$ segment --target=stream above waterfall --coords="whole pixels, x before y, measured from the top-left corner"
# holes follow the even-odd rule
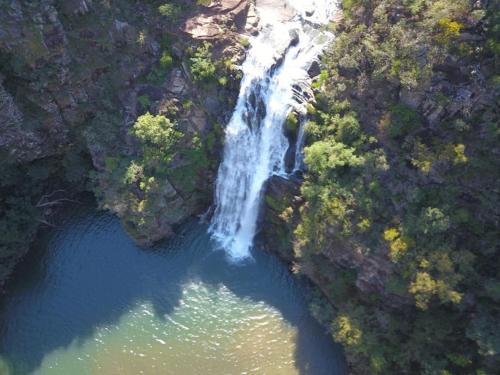
[[[164,375],[283,374],[341,375],[345,373],[341,350],[309,315],[303,287],[280,262],[263,251],[254,251],[253,260],[236,265],[227,261],[224,251],[218,251],[207,233],[206,226],[193,222],[186,224],[174,240],[166,242],[153,250],[140,249],[128,237],[115,217],[90,210],[75,214],[66,225],[41,239],[27,259],[19,265],[0,307],[0,374],[5,375],[115,375],[160,374]]]

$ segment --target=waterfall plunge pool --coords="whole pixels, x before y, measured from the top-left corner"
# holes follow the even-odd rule
[[[205,375],[241,374],[300,375],[345,375],[345,367],[341,351],[309,315],[303,287],[276,258],[261,251],[253,250],[252,259],[240,264],[229,263],[225,253],[216,249],[204,225],[192,221],[182,227],[178,236],[153,250],[144,250],[137,247],[124,231],[116,217],[90,210],[73,215],[67,224],[42,238],[24,262],[19,265],[1,301],[0,310],[0,374],[5,375],[37,374],[42,375],[134,375],[140,374]]]

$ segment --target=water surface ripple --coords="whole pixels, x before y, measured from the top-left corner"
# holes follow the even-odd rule
[[[254,252],[252,261],[236,265],[228,262],[222,251],[216,251],[205,226],[193,222],[184,226],[180,236],[152,251],[139,249],[123,231],[118,220],[110,215],[90,211],[78,214],[66,225],[40,241],[33,253],[19,266],[0,307],[0,374],[74,375],[155,374],[190,375],[257,374],[285,375],[292,374],[334,375],[345,374],[341,351],[308,314],[303,288],[275,258],[259,251]]]

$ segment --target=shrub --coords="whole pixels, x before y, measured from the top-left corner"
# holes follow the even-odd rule
[[[193,101],[189,99],[187,99],[182,102],[182,106],[184,110],[188,111],[192,109],[194,105]]]
[[[453,40],[459,37],[461,29],[463,28],[463,24],[452,20],[448,18],[441,18],[437,24],[439,32],[436,38],[437,41],[444,44],[449,44]]]
[[[222,86],[226,86],[228,82],[228,78],[224,76],[220,77],[219,76],[218,83]]]
[[[393,241],[400,236],[399,231],[395,228],[389,228],[385,230],[383,236],[385,241]]]
[[[241,37],[240,39],[240,43],[243,47],[248,48],[250,45],[250,40],[246,37]]]
[[[453,154],[454,152],[453,158],[453,162],[456,164],[462,164],[467,163],[468,159],[466,155],[465,154],[465,145],[463,144],[457,144],[453,146]]]
[[[168,70],[172,67],[173,63],[173,57],[169,53],[165,51],[162,55],[160,59],[160,65],[163,69]]]
[[[190,69],[194,79],[197,81],[207,82],[215,78],[216,70],[216,65],[212,59],[212,55],[210,51],[212,45],[207,42],[203,42],[202,46],[198,47],[194,53],[193,57],[190,58]]]
[[[363,164],[364,159],[355,155],[355,150],[347,146],[342,143],[336,142],[332,139],[326,139],[326,140],[313,143],[312,145],[304,149],[305,156],[304,160],[309,167],[311,172],[317,174],[319,178],[327,178],[330,172],[340,168],[357,167]]]
[[[135,183],[144,176],[144,172],[143,167],[142,165],[138,164],[134,161],[132,161],[128,167],[125,173],[123,180],[124,183],[129,184]]]
[[[207,168],[210,163],[204,146],[199,137],[195,135],[191,140],[191,144],[187,147],[182,148],[180,152],[182,159],[188,163],[179,168],[173,169],[168,172],[169,178],[178,186],[185,192],[191,192],[195,189],[197,178],[200,172]]]
[[[420,118],[417,112],[410,108],[401,104],[393,105],[390,111],[390,120],[389,127],[388,131],[391,138],[398,139],[403,138],[413,131],[417,129],[420,124]]]
[[[419,308],[423,310],[427,309],[430,300],[433,295],[437,293],[437,283],[428,273],[424,272],[417,272],[415,280],[411,284],[409,290],[415,297],[416,305]]]
[[[356,321],[346,314],[340,314],[334,321],[332,325],[332,330],[336,341],[348,347],[357,346],[361,345],[362,337],[362,333],[361,329],[359,325]]]
[[[174,146],[183,135],[175,129],[175,125],[167,118],[161,115],[153,116],[149,112],[139,117],[131,129],[131,134],[133,135],[141,141],[143,145],[144,156],[147,161],[159,159],[169,162],[173,157]]]
[[[158,67],[154,67],[149,73],[146,77],[147,81],[153,84],[162,84],[166,78],[167,73],[166,70],[162,69]]]
[[[295,112],[291,111],[287,116],[286,123],[286,129],[288,133],[292,134],[296,134],[298,129],[299,123],[298,117],[297,116]]]
[[[159,6],[158,9],[159,13],[163,16],[171,20],[176,19],[180,12],[180,10],[178,6],[174,4],[168,3]]]
[[[336,129],[336,139],[348,145],[352,146],[356,145],[357,141],[361,141],[365,139],[362,137],[360,125],[358,121],[354,112],[349,112],[343,116],[339,116],[335,118],[334,125]]]
[[[420,225],[419,229],[425,234],[436,234],[444,232],[448,230],[450,226],[450,221],[449,217],[444,214],[440,209],[433,207],[428,207],[422,211],[419,221]]]
[[[392,261],[395,262],[399,261],[406,253],[409,246],[408,244],[408,240],[401,236],[400,232],[395,228],[389,228],[384,231],[383,235],[383,239],[389,243],[389,256]]]
[[[150,100],[148,95],[142,95],[138,97],[137,98],[137,99],[142,108],[145,109],[149,108],[149,107],[151,104]]]
[[[437,159],[437,157],[428,147],[418,140],[417,140],[414,146],[413,156],[411,160],[412,165],[418,168],[422,173],[427,174],[431,171],[433,165]]]

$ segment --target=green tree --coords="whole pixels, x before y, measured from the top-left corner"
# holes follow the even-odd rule
[[[310,172],[315,174],[321,179],[326,179],[332,171],[337,171],[348,168],[361,166],[364,162],[363,158],[355,154],[356,150],[340,142],[335,141],[332,137],[326,140],[315,142],[310,146],[305,148],[304,152],[305,156],[304,159],[310,169]]]
[[[215,76],[217,69],[215,63],[212,58],[211,50],[212,46],[209,42],[204,42],[201,46],[197,48],[193,55],[190,59],[190,69],[194,79],[201,82],[207,82],[213,80]]]
[[[146,161],[157,160],[163,160],[164,162],[168,162],[172,160],[176,151],[174,147],[182,136],[182,133],[175,129],[175,125],[167,117],[160,115],[154,116],[147,112],[147,113],[139,117],[132,127],[131,132],[143,145],[143,150]]]

